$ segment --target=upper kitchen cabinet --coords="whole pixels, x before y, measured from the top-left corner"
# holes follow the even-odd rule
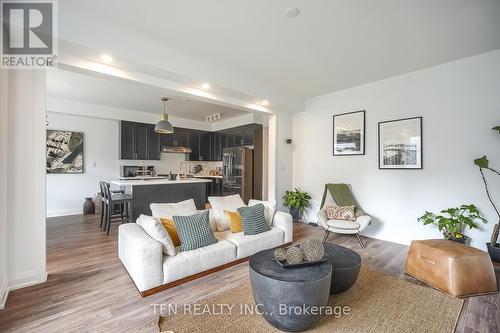
[[[154,125],[150,124],[139,123],[124,121],[120,121],[120,159],[139,160],[160,160],[160,155],[159,138],[157,133],[154,132]]]
[[[200,152],[200,134],[199,132],[195,130],[191,130],[189,136],[189,147],[191,148],[191,152],[189,156],[189,160],[192,161],[196,161],[200,160],[200,156],[199,158]]]
[[[200,132],[199,141],[199,161],[212,161],[212,147],[213,133],[209,132]]]
[[[258,135],[262,135],[262,125],[258,124],[251,124],[235,128],[224,130],[219,133],[225,134],[226,144],[223,143],[223,147],[246,146],[250,146],[255,144],[257,134]]]

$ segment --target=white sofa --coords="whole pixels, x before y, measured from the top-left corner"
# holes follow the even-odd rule
[[[260,251],[292,242],[293,232],[293,222],[290,214],[282,212],[276,212],[271,223],[271,230],[257,235],[244,235],[243,232],[232,234],[230,230],[220,231],[215,231],[214,234],[218,241],[217,243],[190,251],[179,252],[174,256],[164,255],[161,243],[152,238],[136,223],[120,224],[118,238],[118,247],[119,257],[142,296],[146,296],[158,291],[170,288],[193,278],[201,277],[214,271],[218,268],[222,269],[245,260],[250,256]]]

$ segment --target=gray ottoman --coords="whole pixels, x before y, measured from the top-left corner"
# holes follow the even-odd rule
[[[305,308],[326,306],[328,302],[332,273],[332,266],[328,260],[316,265],[297,268],[284,268],[275,261],[273,255],[274,249],[262,251],[252,256],[249,262],[250,279],[254,301],[259,307],[265,320],[278,329],[291,332],[307,330],[320,319],[321,314],[306,313]]]
[[[361,266],[361,258],[359,254],[352,250],[339,245],[324,243],[325,253],[333,267],[330,294],[337,294],[348,290],[357,280]]]

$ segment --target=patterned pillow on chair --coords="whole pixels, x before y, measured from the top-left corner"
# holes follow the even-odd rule
[[[332,220],[339,220],[356,221],[355,208],[355,206],[334,207],[332,206],[325,206],[325,212],[327,219]]]

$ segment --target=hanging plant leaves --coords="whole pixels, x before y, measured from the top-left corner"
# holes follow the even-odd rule
[[[489,164],[489,162],[486,156],[484,156],[482,157],[474,160],[474,164],[481,168],[488,168]]]

